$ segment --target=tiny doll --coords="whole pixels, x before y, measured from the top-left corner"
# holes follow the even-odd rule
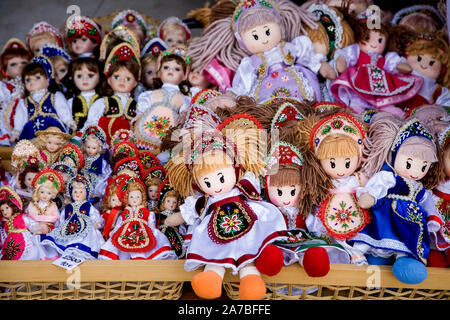
[[[358,234],[370,220],[370,213],[358,205],[356,195],[356,188],[364,185],[366,178],[358,170],[362,161],[366,131],[363,123],[347,112],[342,111],[336,112],[321,114],[313,114],[300,120],[295,128],[297,135],[296,145],[313,152],[320,165],[315,171],[314,175],[321,177],[326,176],[328,181],[319,185],[315,184],[309,187],[319,191],[320,201],[313,213],[307,216],[306,223],[308,229],[312,234],[328,237],[333,243],[342,246],[350,257],[350,263],[359,265],[367,264],[367,260],[361,252],[349,245],[348,241]]]
[[[73,119],[77,123],[77,127],[76,131],[80,131],[83,127],[87,119],[88,113],[91,107],[100,97],[99,93],[101,84],[100,66],[98,62],[95,58],[88,57],[84,58],[80,58],[76,59],[72,62],[70,71],[73,83],[75,86],[72,98],[68,99],[68,103],[71,107]]]
[[[113,171],[113,175],[118,176],[122,174],[126,174],[132,177],[136,178],[141,179],[144,173],[144,168],[138,156],[124,156],[126,157],[121,157],[115,164],[114,162]]]
[[[85,57],[89,57],[93,58],[98,56],[97,51],[101,43],[102,37],[102,32],[99,26],[91,19],[85,16],[77,16],[77,17],[70,19],[66,25],[65,34],[68,45],[68,51],[74,58],[78,57],[82,58]]]
[[[390,47],[389,42],[396,39],[389,27],[381,23],[379,29],[368,29],[367,24],[372,17],[369,12],[365,12],[355,18],[348,20],[354,30],[356,43],[335,52],[335,60],[336,68],[340,75],[330,86],[330,90],[335,99],[339,102],[349,106],[355,112],[359,114],[368,109],[375,109],[390,112],[400,117],[404,118],[404,111],[396,105],[411,98],[418,93],[423,83],[422,79],[413,75],[408,75],[412,70],[406,59],[400,56],[396,52],[392,51],[385,54],[386,47]]]
[[[64,49],[64,44],[63,37],[59,30],[55,27],[44,21],[34,24],[26,36],[26,43],[28,48],[33,55],[38,55],[41,48],[46,44],[52,44],[59,47],[59,48]]]
[[[13,132],[13,141],[25,139],[32,140],[35,136],[35,131],[44,130],[50,127],[57,127],[63,132],[67,132],[69,127],[74,129],[76,125],[72,118],[69,106],[64,96],[61,92],[52,93],[49,88],[54,85],[54,69],[49,59],[44,56],[40,55],[34,57],[31,63],[26,66],[23,71],[23,80],[25,84],[26,92],[26,97],[24,101],[18,104],[16,113],[14,119],[15,126]]]
[[[188,41],[191,36],[191,32],[186,24],[182,20],[177,17],[171,16],[173,17],[169,17],[162,21],[158,28],[157,36],[165,42],[170,48],[175,47],[186,46]]]
[[[179,210],[180,199],[180,195],[170,184],[168,180],[165,180],[159,187],[157,193],[157,198],[159,202],[159,209],[156,215],[157,226],[162,233],[166,236],[176,254],[179,259],[185,259],[186,248],[183,244],[184,240],[184,234],[186,234],[186,229],[184,225],[173,227],[164,224],[165,219]]]
[[[70,198],[71,202],[65,206],[54,229],[48,234],[41,236],[41,244],[47,252],[53,251],[60,255],[66,252],[75,252],[88,260],[92,260],[97,259],[99,250],[104,243],[104,240],[100,230],[103,227],[104,221],[100,213],[89,201],[90,184],[87,178],[81,175],[78,175],[71,179],[66,189]]]
[[[85,157],[81,147],[74,143],[70,142],[62,147],[58,153],[55,162],[61,162],[66,164],[70,166],[79,173],[85,166]]]
[[[99,259],[110,260],[144,259],[148,260],[153,259],[176,259],[177,257],[172,249],[168,240],[156,226],[155,215],[148,210],[144,205],[146,202],[146,191],[144,183],[138,179],[130,179],[127,181],[124,208],[117,220],[115,227],[110,233],[110,237],[100,250]]]
[[[23,168],[18,174],[15,183],[12,182],[11,185],[21,198],[23,203],[25,207],[31,201],[34,188],[32,185],[33,178],[45,167],[41,162],[36,160],[36,158],[32,159],[27,160],[26,164]],[[36,161],[38,163],[32,163]]]
[[[401,25],[406,26],[411,29],[417,31],[423,31],[433,33],[437,31],[442,29],[445,24],[445,18],[441,14],[437,8],[431,5],[424,4],[415,5],[406,7],[396,12],[392,20],[392,25]]]
[[[106,135],[106,141],[108,145],[112,136],[116,130],[123,129],[130,129],[130,122],[136,115],[137,103],[133,98],[132,93],[137,85],[140,78],[140,64],[139,57],[128,43],[124,42],[115,47],[109,55],[104,68],[104,73],[107,79],[107,84],[113,92],[105,92],[105,96],[99,99],[93,104],[89,110],[87,119],[82,130],[84,130],[91,125],[97,125],[103,129]]]
[[[185,199],[178,212],[174,213],[165,219],[165,226],[176,226],[185,223],[192,228],[192,236],[186,253],[185,270],[192,271],[204,266],[203,271],[195,275],[191,281],[192,288],[198,297],[211,299],[220,297],[225,269],[229,268],[235,274],[239,273],[240,280],[239,299],[261,299],[267,291],[256,261],[261,259],[259,265],[265,266],[263,271],[275,274],[281,269],[284,260],[280,250],[270,244],[285,237],[286,226],[282,214],[273,204],[263,201],[260,195],[260,185],[258,177],[265,165],[262,152],[261,126],[256,119],[248,114],[236,114],[220,124],[217,128],[210,127],[200,133],[195,130],[185,136],[184,145],[189,147],[183,148],[171,158],[167,165],[167,175],[171,184]]]
[[[68,142],[71,137],[71,135],[61,131],[58,127],[48,127],[47,129],[43,130],[36,131],[35,135],[36,135],[35,143],[39,150],[44,161],[46,167],[50,167],[54,163],[58,156],[59,152]]]
[[[147,208],[151,211],[157,214],[159,210],[159,206],[158,191],[164,180],[166,173],[166,171],[163,166],[159,165],[150,168],[145,171],[144,176],[144,182],[146,186],[147,190],[148,201]]]
[[[64,184],[68,185],[71,179],[75,177],[77,174],[77,169],[70,165],[69,163],[65,162],[54,162],[50,168],[60,173],[63,178]],[[69,204],[70,198],[66,198],[66,194],[62,193],[58,193],[54,200],[59,210],[63,210],[65,205]]]
[[[49,58],[54,68],[55,82],[58,86],[58,91],[60,91],[66,95],[68,90],[70,74],[69,71],[69,67],[72,61],[72,59],[68,53],[62,49],[56,46],[47,44],[40,49],[39,54],[43,55]]]
[[[18,194],[8,186],[2,186],[0,189],[0,205],[1,219],[5,232],[7,236],[3,243],[0,256],[1,256],[1,260],[38,260],[42,257],[40,256],[39,243],[33,233],[40,233],[41,229],[40,224],[23,214],[23,204]]]
[[[142,116],[136,122],[135,130],[139,138],[157,150],[168,129],[176,123],[179,114],[188,108],[190,103],[188,82],[186,80],[189,73],[190,63],[190,59],[183,48],[173,48],[160,54],[160,61],[158,65],[158,78],[154,79],[157,89],[145,92],[140,95],[138,102],[137,114]]]
[[[22,79],[22,71],[32,58],[31,54],[25,45],[19,39],[11,38],[5,45],[0,56],[0,65],[3,78],[2,82],[6,85],[6,89],[10,92],[10,98],[9,103],[2,108],[5,108],[4,121],[11,140],[11,134],[14,129],[14,118],[20,99],[22,99],[24,95],[24,85]]]
[[[351,240],[356,248],[367,254],[383,258],[396,257],[392,269],[394,276],[401,282],[412,284],[420,283],[427,278],[426,262],[430,248],[430,238],[427,226],[427,218],[432,212],[428,203],[432,198],[430,189],[434,187],[437,182],[432,171],[438,169],[436,144],[432,133],[421,122],[414,118],[402,120],[388,113],[380,112],[374,116],[371,122],[368,141],[369,149],[363,167],[365,174],[370,177],[365,186],[357,189],[358,205],[366,209],[371,208],[372,214],[372,221],[366,225],[364,229]]]
[[[111,168],[104,155],[107,148],[106,141],[106,137],[104,132],[99,126],[89,126],[84,132],[81,138],[83,152],[85,156],[85,163],[83,168],[80,173],[82,173],[89,181],[91,187],[90,194],[90,198],[102,197],[104,191],[106,186],[108,177],[110,176],[112,172]]]
[[[135,35],[139,42],[141,48],[148,38],[149,27],[146,22],[142,15],[136,11],[131,9],[127,9],[129,10],[124,10],[119,12],[111,21],[111,29],[114,29],[121,25],[125,26]]]
[[[114,230],[117,219],[123,209],[125,200],[124,199],[124,190],[121,189],[131,177],[127,175],[120,175],[118,176],[108,178],[108,183],[105,190],[105,194],[103,200],[101,204],[102,216],[105,222],[102,232],[103,237],[105,241],[109,239],[111,230]]]
[[[25,213],[33,220],[40,223],[41,227],[40,234],[46,234],[55,228],[55,223],[59,218],[59,211],[54,201],[53,200],[58,193],[64,192],[64,182],[62,177],[59,172],[48,168],[40,171],[34,178],[32,184],[34,190],[31,201],[25,210]]]
[[[188,81],[190,85],[190,95],[193,97],[199,92],[210,87],[211,87],[211,83],[208,80],[208,79],[203,73],[196,70],[191,70],[188,76]]]

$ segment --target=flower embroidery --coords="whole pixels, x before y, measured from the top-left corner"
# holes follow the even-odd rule
[[[288,75],[284,75],[282,78],[283,83],[284,82],[288,82],[290,79]]]
[[[20,243],[14,241],[14,239],[11,239],[6,245],[3,250],[3,259],[8,260],[15,260],[15,259],[19,254],[22,250],[20,248]]]
[[[272,72],[270,76],[274,79],[277,78],[279,73],[277,72],[273,72],[273,74]]]
[[[221,228],[223,228],[225,233],[232,233],[240,231],[241,227],[239,226],[242,225],[242,221],[240,220],[239,219],[237,214],[235,214],[231,216],[231,219],[229,216],[225,216],[223,219],[223,221],[220,225]]]
[[[145,123],[145,128],[150,132],[162,138],[164,137],[166,133],[170,126],[170,124],[169,119],[164,117],[162,118],[154,117],[153,120],[149,121],[150,122]]]
[[[354,222],[353,218],[358,216],[357,212],[356,211],[352,209],[352,205],[347,208],[347,204],[345,202],[341,201],[339,204],[339,208],[333,208],[336,214],[332,214],[330,217],[332,221],[336,221],[343,229],[347,229],[349,226],[348,222],[354,223]]]
[[[270,82],[269,81],[266,85],[266,88],[269,89],[271,88],[273,84]]]

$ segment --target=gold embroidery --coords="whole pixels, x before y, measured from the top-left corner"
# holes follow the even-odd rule
[[[33,115],[28,120],[32,121],[39,116],[50,117],[57,119],[56,118],[54,113],[45,113],[42,111],[42,107],[44,103],[47,99],[50,94],[48,91],[40,101],[39,103],[36,103],[30,96],[26,99],[35,106],[35,109]],[[51,103],[53,107],[55,105],[54,96],[55,95],[51,95]]]

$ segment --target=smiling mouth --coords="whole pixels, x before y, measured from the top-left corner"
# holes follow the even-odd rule
[[[268,44],[269,41],[266,41],[261,44],[265,45]]]
[[[282,203],[285,205],[289,205],[291,202],[290,201],[286,203],[284,202]]]
[[[222,189],[221,189],[217,191],[215,191],[215,193],[219,193],[222,192]]]
[[[413,180],[417,180],[419,178],[411,175],[410,174],[410,178],[415,179]]]
[[[423,69],[427,69],[427,67],[425,67],[420,64],[420,67]]]
[[[345,176],[345,174],[337,174],[337,176],[341,177]]]

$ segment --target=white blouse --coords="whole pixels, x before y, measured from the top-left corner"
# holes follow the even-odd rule
[[[144,112],[152,106],[152,92],[157,90],[148,90],[140,94],[137,103],[138,103],[137,110],[137,115],[138,115]],[[164,83],[161,89],[167,90],[170,94],[181,93],[178,85],[168,83]],[[184,111],[188,108],[190,104],[191,98],[187,96],[184,96],[184,100],[178,112],[180,113]]]

